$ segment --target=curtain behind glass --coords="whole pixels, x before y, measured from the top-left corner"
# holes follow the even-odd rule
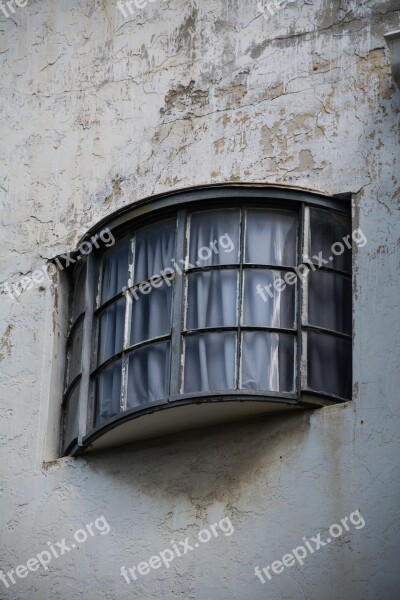
[[[168,267],[173,269],[174,265],[171,259],[175,259],[175,239],[176,219],[170,219],[154,225],[148,226],[137,231],[135,238],[135,262],[133,278],[135,284],[147,280],[152,276],[159,275],[161,271]],[[183,259],[185,257],[177,257]]]
[[[244,274],[243,315],[242,324],[246,326],[257,326],[283,328],[294,328],[295,324],[295,310],[296,284],[287,286],[279,292],[273,286],[274,282],[284,277],[286,272],[282,271],[254,269],[245,269]]]
[[[129,357],[128,384],[128,389],[127,404],[128,408],[143,407],[151,403],[167,398],[169,394],[170,343],[170,341],[151,344],[133,351]]]
[[[125,298],[122,298],[113,303],[99,314],[99,347],[98,364],[102,363],[116,354],[123,350],[125,310]]]
[[[102,370],[96,377],[95,386],[97,412],[96,419],[96,424],[100,424],[120,412],[121,379],[122,361],[118,360]]]
[[[231,389],[235,389],[236,385],[235,383],[236,339],[236,333],[226,332],[227,333],[220,332],[186,336],[185,341],[185,349],[184,392],[187,393],[201,391],[211,391]]]
[[[101,297],[101,304],[102,304],[122,291],[122,288],[127,285],[128,271],[129,240],[125,240],[121,243],[106,251],[103,257],[102,268]]]
[[[295,356],[295,339],[293,335],[262,332],[244,332],[242,339],[242,365],[241,388],[264,391],[291,392],[295,390],[294,376]]]
[[[168,287],[167,282],[163,281],[160,288],[151,288],[149,295],[144,295],[137,291],[136,297],[132,297],[131,345],[146,340],[168,334],[171,330],[171,315],[172,287]]]
[[[267,264],[285,266],[296,266],[297,262],[297,230],[298,218],[296,213],[288,211],[283,211],[271,209],[248,209],[247,214],[245,252],[245,262],[255,264]]]
[[[187,313],[186,329],[195,329],[209,327],[236,326],[238,322],[237,307],[238,285],[238,272],[235,270],[221,270],[210,271],[188,274]]]
[[[239,248],[240,209],[225,209],[223,210],[209,210],[198,213],[193,213],[190,218],[189,262],[196,266],[205,266],[223,264],[236,264],[239,260]]]

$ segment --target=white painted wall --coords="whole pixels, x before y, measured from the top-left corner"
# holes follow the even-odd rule
[[[153,194],[204,184],[223,182],[260,182],[293,186],[330,194],[354,192],[354,227],[361,226],[369,242],[354,255],[354,402],[315,412],[272,417],[145,443],[80,459],[56,459],[66,306],[61,288],[46,281],[11,301],[2,284],[1,372],[2,476],[2,569],[8,572],[47,548],[47,540],[70,543],[74,532],[103,514],[112,529],[108,535],[98,534],[76,549],[7,588],[0,580],[0,597],[5,600],[94,599],[296,600],[300,599],[393,600],[399,592],[399,329],[399,126],[400,92],[394,88],[384,33],[400,27],[399,0],[293,1],[268,20],[258,13],[256,0],[154,1],[125,20],[112,0],[37,0],[0,19],[0,44],[3,127],[1,136],[2,282],[14,283],[58,253],[72,250],[83,233],[116,209]],[[231,537],[222,536],[128,585],[120,574],[120,566],[134,566],[169,546],[171,540],[182,540],[227,515],[236,529]],[[263,585],[254,575],[254,567],[268,565],[314,535],[359,508],[366,527],[348,533]]]

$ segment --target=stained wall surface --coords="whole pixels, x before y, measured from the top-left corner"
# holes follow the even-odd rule
[[[0,582],[0,598],[7,600],[183,599],[208,600],[296,600],[300,599],[393,600],[399,593],[399,418],[400,414],[399,139],[400,92],[394,86],[384,33],[400,28],[399,0],[322,0],[269,3],[262,15],[255,0],[139,1],[140,10],[131,2],[133,14],[122,3],[127,19],[112,0],[35,0],[0,14],[1,105],[2,115],[0,195],[2,208],[0,357],[1,363],[1,496],[2,534],[1,567],[5,573],[49,548],[47,541],[71,543],[75,531],[103,515],[112,530],[106,535],[98,534],[13,584]],[[114,210],[155,194],[200,185],[227,182],[277,184],[329,194],[353,193],[353,228],[361,227],[369,242],[354,253],[353,308],[354,342],[354,401],[317,411],[271,417],[172,436],[77,459],[57,459],[64,353],[66,311],[62,273],[11,298],[6,288],[59,254],[74,250],[81,235]],[[255,566],[267,566],[320,532],[326,540],[329,526],[359,509],[366,526],[346,533],[263,584],[254,574]],[[235,533],[216,538],[128,584],[120,573],[121,566],[132,567],[189,536],[192,541],[200,530],[228,516]]]

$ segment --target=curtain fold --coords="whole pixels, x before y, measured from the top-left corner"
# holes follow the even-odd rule
[[[144,295],[137,291],[137,299],[133,295],[132,302],[132,310],[131,333],[130,343],[135,344],[148,339],[168,334],[171,330],[171,315],[172,287],[170,287],[163,281],[161,288],[152,288],[149,294]]]
[[[170,341],[151,344],[132,352],[129,358],[128,381],[128,394],[127,399],[128,408],[140,407],[167,398],[169,394],[169,374],[170,352]]]
[[[235,389],[236,334],[229,332],[221,333],[211,333],[186,336],[185,341],[185,368],[184,391],[187,393],[199,391],[213,391]]]
[[[98,364],[101,364],[122,350],[123,346],[125,313],[125,298],[122,298],[112,304],[99,315],[99,345]]]
[[[122,364],[121,360],[117,360],[99,373],[96,378],[96,389],[97,424],[100,424],[106,420],[119,413],[120,409],[120,404],[122,369]]]
[[[186,329],[196,329],[208,327],[236,326],[238,321],[237,310],[238,282],[238,271],[234,270],[216,270],[190,274],[188,276],[187,311]]]
[[[171,330],[171,309],[173,285],[171,280],[160,279],[156,286],[150,285],[143,285],[144,294],[137,286],[132,292],[132,317],[130,343],[135,344],[156,337],[168,334]],[[165,268],[174,269],[174,264],[171,259],[175,258],[175,231],[176,223],[175,219],[170,219],[153,226],[146,227],[136,232],[135,243],[134,283],[145,282],[154,276],[158,276]],[[173,272],[167,270],[167,274]]]
[[[190,218],[189,262],[195,265],[197,261],[199,266],[206,266],[222,264],[234,264],[238,263],[239,257],[239,249],[240,209],[225,209],[223,210],[209,210],[198,213],[193,213]],[[202,248],[208,248],[211,252],[201,251]],[[214,244],[215,251],[213,248],[212,243]]]
[[[134,283],[139,283],[146,280],[155,275],[159,275],[161,271],[167,267],[173,268],[173,263],[171,259],[175,258],[175,233],[176,223],[175,219],[170,219],[154,225],[146,227],[137,231],[135,237],[135,252],[134,271],[133,275]]]
[[[296,283],[292,285],[288,285],[280,292],[275,289],[274,284],[276,281],[283,278],[286,272],[276,270],[244,269],[243,317],[243,325],[248,326],[280,327],[285,328],[294,328],[295,324],[295,315]]]
[[[270,209],[247,209],[247,219],[245,249],[245,262],[255,264],[267,264],[283,266],[297,266],[297,214],[293,212]]]
[[[102,304],[117,294],[121,292],[122,288],[127,285],[128,271],[129,240],[125,240],[120,244],[113,247],[104,254],[102,266],[101,299]]]
[[[280,334],[265,332],[244,332],[242,338],[242,362],[241,385],[242,389],[277,392],[293,392],[295,388],[294,375],[295,341],[295,337],[288,334]]]

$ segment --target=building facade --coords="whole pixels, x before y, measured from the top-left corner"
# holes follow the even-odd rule
[[[400,269],[399,136],[400,92],[394,81],[385,34],[400,29],[399,0],[257,2],[253,0],[154,1],[119,2],[101,0],[3,2],[0,15],[3,133],[1,137],[3,163],[0,188],[2,211],[2,325],[0,347],[2,382],[2,537],[0,595],[4,600],[155,599],[236,600],[341,598],[345,600],[392,600],[398,596],[399,509]],[[192,427],[118,445],[118,433],[109,448],[63,457],[60,445],[71,277],[62,260],[55,268],[54,259],[75,252],[82,239],[123,212],[151,199],[215,189],[275,191],[277,209],[288,194],[313,195],[351,207],[351,231],[361,231],[365,242],[352,245],[352,401],[256,416],[247,413],[234,423],[224,418],[210,427]]]

